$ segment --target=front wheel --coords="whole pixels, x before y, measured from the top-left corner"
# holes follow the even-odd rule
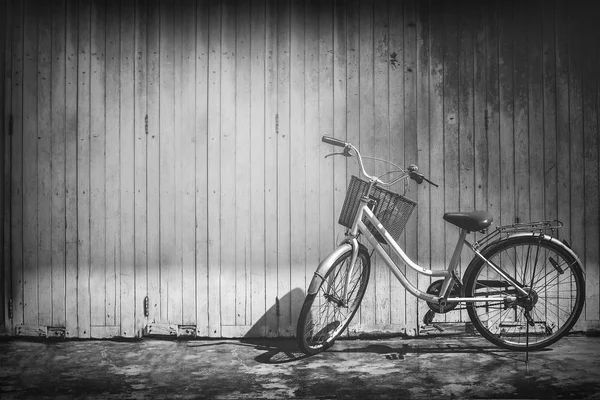
[[[313,279],[317,279],[321,281],[316,293],[307,295],[300,313],[297,326],[297,341],[301,351],[308,355],[316,354],[332,346],[334,342],[346,328],[357,311],[364,295],[370,274],[370,258],[367,250],[361,246],[355,264],[351,266],[352,253],[351,249],[338,257],[334,262],[323,278],[316,275]]]
[[[524,236],[505,239],[483,253],[485,257],[511,277],[526,291],[526,295],[518,291],[503,278],[490,266],[481,259],[474,260],[466,272],[465,293],[466,297],[504,297],[506,300],[486,303],[478,302],[468,303],[467,308],[471,321],[481,335],[496,345],[514,351],[538,350],[552,344],[568,333],[580,315],[585,299],[585,287],[582,270],[579,261],[567,250],[556,242],[537,236]]]

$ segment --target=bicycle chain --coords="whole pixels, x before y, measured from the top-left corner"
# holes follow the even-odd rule
[[[504,303],[505,302],[500,302],[498,303],[492,303],[474,306],[473,308],[483,308],[498,305],[503,305]],[[465,306],[460,306],[462,307],[457,307],[452,310],[453,311],[461,310],[465,310],[469,309]]]

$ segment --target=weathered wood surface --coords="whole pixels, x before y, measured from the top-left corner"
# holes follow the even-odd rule
[[[3,325],[14,334],[39,334],[49,327],[63,328],[67,337],[135,336],[148,332],[177,335],[179,329],[200,336],[294,336],[299,309],[317,264],[340,240],[345,230],[336,223],[348,181],[358,170],[353,160],[323,157],[334,150],[319,140],[326,133],[355,143],[366,154],[404,165],[414,163],[441,188],[410,185],[406,195],[420,202],[399,242],[423,267],[442,268],[453,252],[458,230],[440,219],[444,211],[488,209],[498,224],[558,218],[566,225],[560,232],[585,263],[587,299],[580,329],[600,327],[599,240],[599,141],[600,85],[598,36],[595,29],[600,7],[562,0],[514,2],[432,1],[162,0],[126,2],[60,0],[51,7],[35,1],[7,1],[4,63],[3,172]],[[409,295],[375,256],[370,285],[349,334],[367,331],[417,332],[427,305]],[[426,290],[431,280],[401,267],[420,289]],[[438,317],[445,322],[466,321],[467,315],[457,312]],[[381,175],[389,167],[369,161],[366,166]],[[463,270],[471,255],[465,251],[460,262]],[[12,319],[7,313],[12,298]]]

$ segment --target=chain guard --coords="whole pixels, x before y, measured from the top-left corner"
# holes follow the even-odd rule
[[[453,302],[455,303],[448,302],[443,309],[443,311],[438,303],[426,302],[430,309],[436,313],[446,313],[455,309],[459,304],[458,302]],[[439,296],[444,280],[438,280],[431,283],[427,290],[427,293],[432,295]],[[455,282],[450,293],[451,297],[459,296],[461,289],[459,283]]]

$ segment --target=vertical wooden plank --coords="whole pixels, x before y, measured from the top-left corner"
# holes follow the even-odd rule
[[[174,204],[173,223],[174,247],[173,251],[174,255],[171,280],[177,288],[177,292],[172,292],[177,298],[174,303],[179,305],[178,310],[172,312],[177,315],[169,320],[181,324],[183,317],[183,240],[183,199],[185,195],[183,181],[183,148],[184,144],[183,119],[184,114],[183,107],[183,88],[182,84],[183,74],[183,21],[182,0],[171,1],[174,10],[172,22],[173,26],[172,35],[173,57],[172,61],[173,67],[173,109],[172,113],[173,123],[173,155],[174,187],[173,196]]]
[[[222,325],[235,325],[236,277],[235,229],[236,201],[235,195],[236,185],[235,172],[236,109],[235,105],[236,93],[235,79],[236,67],[235,59],[236,47],[235,39],[236,35],[236,4],[232,1],[226,1],[222,3],[221,50],[221,104],[228,105],[221,110],[221,161],[220,165],[221,187],[221,212],[220,216],[221,224],[220,236],[221,268],[221,309]]]
[[[600,130],[600,77],[597,76],[596,87],[596,114],[597,118],[596,123],[596,131]],[[596,173],[596,178],[599,186],[597,191],[600,192],[600,157],[596,156],[598,163]],[[600,264],[600,254],[595,253],[596,260],[598,260],[596,263],[596,272],[597,274]],[[600,50],[596,49],[596,63],[600,62]],[[590,290],[596,290],[600,294],[600,283]],[[590,239],[590,247],[592,250],[594,249],[593,236]],[[598,155],[600,156],[600,141],[598,144]],[[600,249],[596,246],[596,251],[600,253]],[[597,210],[597,213],[600,217],[600,210]],[[596,239],[597,244],[600,240],[600,239]],[[600,231],[600,225],[597,229]],[[596,233],[600,236],[600,232]],[[596,9],[596,16],[598,12]],[[599,280],[600,278],[595,278]],[[597,318],[600,319],[600,316]]]
[[[402,166],[418,160],[405,160],[404,148],[405,138],[404,111],[403,112],[405,94],[404,89],[404,53],[405,45],[404,40],[405,26],[403,1],[389,1],[389,10],[388,28],[389,36],[389,63],[388,74],[389,86],[393,89],[389,91],[389,121],[390,131],[388,159],[398,165]],[[390,275],[390,297],[391,323],[397,326],[406,327],[406,291],[399,281]],[[399,265],[401,270],[405,273],[406,267],[399,257],[393,256],[392,259]],[[404,186],[398,186],[392,189],[404,193]],[[405,235],[398,241],[403,248],[405,243]],[[418,217],[414,214],[411,218]]]
[[[563,239],[571,243],[571,178],[570,174],[571,164],[571,154],[570,150],[571,144],[570,119],[570,101],[569,97],[570,91],[570,55],[571,51],[569,37],[570,33],[569,20],[570,3],[563,1],[557,1],[555,7],[556,71],[556,79],[557,135],[558,149],[563,150],[558,152],[557,162],[558,178],[558,219],[564,222],[564,227],[559,231]],[[575,226],[573,230],[578,230]]]
[[[291,257],[290,250],[291,246],[290,205],[290,81],[290,0],[278,3],[277,64],[277,120],[276,124],[277,146],[277,240],[278,246],[277,271],[277,290],[281,315],[279,319],[278,336],[290,336],[294,334],[291,328],[291,302],[290,295]]]
[[[91,317],[90,288],[90,249],[91,245],[90,240],[90,67],[91,63],[90,50],[90,27],[91,9],[87,3],[79,3],[78,75],[77,116],[78,146],[77,151],[77,188],[78,192],[77,199],[78,255],[77,270],[77,309],[79,338],[90,338]]]
[[[333,136],[346,139],[348,126],[346,122],[347,106],[347,74],[346,70],[347,66],[347,50],[346,37],[347,33],[346,16],[346,2],[342,1],[334,1],[333,8],[333,28],[334,32],[333,41],[333,101],[334,107],[333,114],[334,118],[333,123],[334,127]],[[334,231],[335,245],[344,237],[346,228],[337,223],[343,204],[345,196],[347,184],[347,179],[346,168],[348,160],[343,157],[333,157],[334,169]]]
[[[185,131],[183,93],[183,62],[184,57],[183,48],[183,2],[180,0],[173,2],[174,11],[173,20],[173,82],[173,145],[174,153],[173,164],[174,178],[173,195],[174,203],[173,224],[174,244],[175,242],[172,278],[174,288],[172,293],[176,298],[174,302],[173,316],[169,322],[183,324],[183,299],[185,295],[183,290],[184,284],[183,278],[184,260],[183,250],[184,236],[183,226],[184,222],[184,208],[183,204],[185,195],[184,176],[184,166],[185,160],[184,151]]]
[[[318,111],[319,131],[321,135],[333,135],[333,29],[332,24],[333,18],[331,1],[324,0],[319,2],[319,54],[319,88],[318,92],[319,104]],[[334,249],[334,238],[333,193],[333,163],[331,158],[325,159],[325,155],[332,152],[332,147],[324,144],[319,146],[319,184],[319,227],[320,231],[319,252],[321,260]]]
[[[160,255],[160,164],[159,154],[160,128],[159,122],[160,102],[159,94],[160,86],[159,74],[160,62],[160,13],[158,0],[148,2],[147,50],[147,120],[145,125],[147,145],[147,159],[146,163],[147,181],[147,264],[149,311],[148,322],[159,322],[161,317],[160,278],[161,274]]]
[[[359,113],[360,139],[358,145],[362,153],[366,155],[371,153],[375,139],[374,134],[374,66],[373,62],[374,54],[373,43],[374,39],[373,26],[373,10],[374,6],[372,1],[361,1],[359,10],[360,18],[359,35],[360,39],[359,55],[360,53],[359,69],[360,83],[360,108]],[[377,306],[376,287],[376,281],[372,280],[371,284],[367,288],[365,295],[361,304],[361,323],[363,327],[369,326],[372,327],[376,324],[375,315],[375,311]],[[377,276],[377,268],[386,268],[384,265],[378,266],[378,258],[376,256],[371,258],[371,277]],[[371,162],[366,165],[372,171],[374,166]],[[321,229],[325,232],[327,232],[325,224],[321,224]]]
[[[569,121],[570,155],[569,181],[571,194],[570,207],[570,222],[572,227],[570,241],[574,251],[578,254],[584,254],[585,229],[579,228],[585,226],[585,217],[584,212],[585,208],[584,185],[584,167],[583,156],[584,152],[583,117],[583,88],[584,84],[582,78],[584,58],[589,57],[588,50],[583,44],[580,8],[569,5],[569,82]]]
[[[38,21],[38,67],[37,115],[38,119],[37,128],[37,226],[37,244],[38,308],[38,324],[48,326],[52,324],[52,263],[51,259],[52,253],[52,172],[52,150],[51,146],[52,138],[51,134],[52,130],[51,75],[52,71],[51,66],[51,32],[52,14],[50,8],[45,5],[38,5],[36,10],[39,14]]]
[[[51,89],[52,97],[52,137],[51,142],[52,156],[52,174],[51,178],[52,198],[52,213],[51,217],[52,225],[52,277],[51,281],[52,293],[52,326],[65,327],[66,312],[65,307],[66,284],[65,276],[66,216],[65,209],[66,205],[65,190],[65,135],[66,101],[65,96],[66,92],[65,35],[66,22],[65,17],[65,1],[59,1],[52,10],[52,85]]]
[[[306,219],[306,158],[305,113],[305,33],[305,5],[303,1],[293,0],[291,4],[290,73],[290,177],[290,221],[291,229],[290,238],[292,245],[290,249],[291,263],[291,292],[290,296],[291,308],[291,330],[295,333],[298,316],[304,299],[306,285],[310,277],[307,267],[306,258],[306,236],[307,232]]]
[[[529,56],[528,47],[528,28],[531,22],[527,17],[526,8],[523,2],[515,2],[514,15],[515,37],[519,39],[514,41],[514,129],[515,177],[515,221],[525,222],[529,221],[530,211],[530,186],[529,182],[530,172],[528,163],[530,154],[529,148],[528,97],[528,60]]]
[[[24,244],[24,229],[25,225],[24,206],[24,191],[25,187],[24,176],[24,146],[26,142],[24,138],[24,67],[25,56],[24,51],[24,27],[23,2],[16,2],[13,8],[13,22],[11,32],[11,64],[12,68],[11,89],[12,136],[11,141],[11,167],[10,171],[11,177],[10,208],[11,212],[10,219],[10,241],[11,247],[10,258],[11,274],[11,284],[13,303],[13,328],[24,323]]]
[[[38,91],[38,55],[38,18],[35,5],[27,4],[24,10],[25,17],[24,32],[24,60],[23,83],[23,190],[24,194],[23,209],[23,250],[24,256],[23,277],[24,297],[23,301],[24,315],[24,323],[30,325],[38,325],[38,297],[37,254],[38,250],[37,217],[38,182],[37,151],[38,141],[37,137],[38,125],[37,107]]]
[[[334,1],[333,8],[333,54],[334,58],[333,63],[333,102],[334,106],[333,115],[333,126],[334,124],[333,136],[347,141],[347,115],[348,111],[347,102],[347,32],[346,1]],[[345,197],[347,184],[347,161],[344,157],[333,157],[334,169],[334,197],[333,201],[334,205],[334,232],[335,244],[339,243],[344,236],[346,229],[347,228],[337,223],[343,204]],[[291,226],[295,226],[294,221]]]
[[[209,67],[208,100],[208,142],[207,147],[208,155],[207,159],[208,173],[208,237],[208,314],[209,336],[219,337],[221,333],[221,283],[220,274],[221,256],[220,247],[221,227],[220,220],[217,216],[221,216],[221,179],[220,175],[221,155],[221,92],[220,88],[221,74],[221,7],[219,1],[211,1],[209,12],[209,58],[208,63]]]
[[[11,41],[13,26],[13,4],[5,1],[2,5],[5,14],[4,19],[4,28],[0,33],[0,42],[4,49],[0,57],[0,69],[2,73],[3,80],[0,84],[0,109],[3,114],[0,118],[1,127],[0,154],[2,185],[0,204],[0,223],[2,245],[0,257],[3,266],[0,270],[0,276],[2,276],[2,283],[0,283],[0,305],[2,309],[1,323],[7,332],[12,332],[13,321],[9,316],[8,299],[12,297],[11,283],[12,283],[10,254],[11,250],[11,206],[11,138],[9,132],[12,127],[11,115],[12,111],[12,79],[13,75],[12,66],[12,45]]]
[[[134,90],[134,133],[135,137],[134,150],[134,230],[135,234],[134,241],[134,276],[135,284],[134,295],[135,331],[131,333],[137,337],[142,336],[143,328],[147,323],[144,313],[144,299],[147,294],[147,216],[147,145],[148,141],[147,134],[147,125],[148,121],[147,108],[147,63],[148,59],[147,46],[148,34],[147,30],[148,22],[148,4],[141,0],[137,0],[135,4],[134,43],[134,64],[133,68]]]
[[[557,184],[557,177],[558,173],[557,168],[557,123],[556,96],[557,94],[556,63],[554,7],[554,1],[550,2],[541,2],[540,6],[542,14],[542,74],[543,96],[543,132],[544,154],[544,219],[553,220],[557,218],[558,197]]]
[[[421,172],[426,176],[431,176],[430,145],[430,98],[429,94],[430,80],[430,47],[431,43],[430,28],[430,7],[429,2],[418,2],[416,12],[416,24],[417,34],[416,38],[417,48],[416,79],[417,103],[417,155],[416,162]],[[430,216],[430,210],[431,197],[438,194],[436,188],[426,183],[417,187],[418,210],[411,218],[417,218],[417,233],[418,253],[416,262],[427,269],[430,265],[431,251],[431,236],[430,219],[441,217],[437,215]],[[407,302],[411,301],[416,303],[414,306],[416,322],[420,325],[424,314],[427,310],[417,306],[424,306],[425,302],[418,302],[417,298],[409,294],[406,296]],[[424,275],[418,273],[417,286],[420,290],[426,291],[432,280]]]
[[[177,281],[177,277],[180,273],[180,268],[176,261],[175,214],[175,156],[174,109],[174,39],[175,35],[174,4],[167,2],[160,2],[160,79],[159,96],[160,118],[159,122],[160,130],[159,150],[160,168],[160,252],[161,278],[161,321],[177,323],[181,317],[181,280]]]
[[[305,117],[304,121],[306,161],[306,198],[310,199],[306,205],[306,270],[307,280],[311,279],[320,259],[319,248],[319,213],[316,206],[319,193],[319,184],[320,146],[327,146],[321,143],[321,137],[324,133],[319,131],[318,119],[319,89],[319,22],[320,16],[317,0],[306,2],[305,16],[305,74],[304,78],[305,92]]]
[[[459,5],[458,27],[459,31],[458,66],[458,125],[459,199],[458,210],[468,212],[475,209],[475,176],[474,165],[475,161],[474,118],[474,65],[474,31],[475,17],[474,13],[475,3],[465,2]],[[460,276],[470,261],[471,251],[467,249],[463,249],[458,275]],[[450,240],[456,243],[457,233],[456,231],[451,234]],[[461,321],[467,318],[465,312],[459,312]]]
[[[388,44],[389,29],[388,28],[389,6],[387,2],[374,3],[373,16],[374,53],[373,58],[374,122],[374,144],[365,155],[385,159],[389,159],[390,145],[389,106],[389,83],[388,60],[389,49]],[[372,283],[376,292],[375,324],[383,326],[389,325],[391,320],[390,293],[391,272],[382,262],[374,271]],[[375,162],[370,172],[374,172],[378,176],[390,171],[389,165],[379,162]]]
[[[488,11],[485,4],[478,2],[475,7],[474,36],[474,103],[473,107],[474,113],[474,179],[474,209],[479,210],[486,210],[496,216],[491,205],[495,196],[488,192],[498,190],[499,184],[491,178],[491,174],[497,171],[497,151],[498,147],[493,145],[498,141],[498,129],[495,130],[495,136],[490,136],[488,130],[488,124],[491,120],[490,116],[494,115],[488,108],[493,108],[497,117],[497,73],[490,71],[497,66],[497,51],[493,54],[488,54],[488,37],[492,36],[491,40],[496,44],[494,35],[488,35]],[[495,102],[487,101],[487,90],[495,94]],[[464,266],[474,256],[470,252],[462,260]],[[485,235],[475,234],[473,240],[479,239]],[[493,68],[488,68],[488,56],[492,59],[489,63],[493,64]],[[490,80],[493,83],[488,89],[487,85]],[[489,8],[493,9],[495,4],[490,4]],[[462,320],[467,319],[463,313]],[[493,152],[491,158],[488,152]]]
[[[513,14],[512,5],[503,4],[499,9],[499,60],[499,87],[500,109],[500,163],[501,185],[500,189],[501,197],[501,214],[498,222],[503,225],[514,223],[515,196],[514,181],[514,138],[513,134],[514,112],[514,104],[513,93],[514,89],[513,76],[514,43],[513,30]]]
[[[530,220],[537,221],[544,219],[544,140],[543,97],[542,36],[542,14],[541,1],[529,2],[525,13],[528,18],[528,77],[529,151],[529,186]]]
[[[250,221],[252,229],[252,234],[250,239],[251,265],[251,319],[253,326],[253,334],[259,336],[265,336],[266,332],[265,325],[263,318],[266,310],[265,305],[265,214],[264,202],[265,196],[265,156],[265,58],[265,2],[261,0],[252,0],[250,14],[250,43],[251,71],[250,138],[250,179],[251,183],[250,206]]]
[[[104,1],[97,1],[91,3],[91,47],[90,94],[90,247],[91,264],[90,275],[91,307],[91,325],[96,326],[103,326],[108,322],[106,318],[107,313],[114,314],[107,310],[107,297],[108,291],[106,278],[108,265],[114,263],[114,257],[107,259],[108,244],[107,221],[111,216],[106,214],[107,201],[111,201],[116,194],[114,190],[107,193],[114,184],[106,174],[110,167],[106,164],[108,160],[115,159],[114,151],[118,151],[117,146],[110,146],[114,141],[114,136],[119,137],[114,127],[118,128],[118,115],[114,112],[119,108],[114,106],[115,100],[114,95],[106,101],[105,97],[109,88],[118,88],[118,83],[114,83],[115,75],[115,68],[114,53],[107,49],[105,38],[105,30],[108,23],[106,19],[106,5]],[[113,31],[106,32],[109,42],[114,41]],[[115,20],[111,14],[110,21]],[[113,80],[112,86],[108,83]]]
[[[345,139],[356,146],[360,145],[360,125],[359,121],[360,111],[360,74],[359,70],[360,56],[360,16],[359,9],[360,5],[358,0],[346,1],[346,32],[345,36],[346,46],[346,134]],[[346,163],[347,178],[343,192],[345,197],[347,187],[353,175],[358,175],[355,159],[348,159]],[[349,326],[348,330],[350,334],[360,327],[363,307],[361,307]],[[313,272],[308,269],[316,267],[307,262],[307,278]],[[307,226],[311,214],[307,212]],[[309,31],[308,20],[307,22],[307,36]],[[310,45],[307,40],[307,53]],[[307,183],[309,178],[307,165]],[[309,230],[307,227],[307,235]]]
[[[474,23],[473,27],[474,53],[473,69],[474,73],[473,92],[473,119],[474,147],[474,209],[479,210],[488,210],[488,180],[489,166],[487,161],[488,143],[488,138],[486,130],[487,115],[486,88],[488,73],[486,62],[487,53],[486,50],[487,29],[486,22],[486,5],[481,2],[476,2],[474,12]],[[464,260],[468,263],[468,258]]]
[[[351,0],[346,2],[346,31],[345,35],[346,47],[346,120],[345,124],[346,128],[346,140],[356,146],[360,145],[360,125],[359,121],[360,111],[360,22],[360,4],[359,0]],[[397,28],[400,24],[394,24],[390,26],[390,48],[397,52],[402,49],[401,34],[401,29]],[[346,184],[349,184],[352,175],[356,175],[358,172],[355,159],[346,159],[347,179]],[[401,80],[396,73],[396,79],[395,83],[401,84]],[[390,104],[394,95],[397,91],[390,92]],[[394,6],[397,2],[390,3],[390,14]],[[390,121],[390,129],[394,129],[392,125],[394,120]],[[394,32],[398,35],[400,35],[400,39],[393,36]],[[392,85],[392,74],[390,74],[390,81]],[[402,127],[397,123],[397,130]],[[390,118],[397,114],[391,113]],[[395,27],[396,31],[392,31]]]
[[[485,16],[485,45],[486,59],[485,64],[486,78],[486,84],[485,133],[487,140],[487,150],[482,158],[487,158],[487,209],[493,216],[497,226],[501,224],[501,178],[500,161],[503,156],[500,150],[500,112],[499,63],[498,2],[486,3]]]
[[[444,166],[441,161],[444,157],[444,106],[443,102],[444,96],[444,31],[442,5],[441,1],[431,2],[430,28],[431,42],[430,46],[429,89],[430,108],[429,115],[430,149],[430,159],[435,161],[430,164],[430,172],[431,180],[439,184],[439,188],[433,189],[430,208],[431,222],[430,226],[431,232],[430,241],[431,245],[430,260],[431,268],[440,269],[445,268],[445,246],[442,245],[445,239],[445,224],[442,218],[444,211],[444,192],[447,185],[444,179]]]
[[[500,189],[501,197],[501,207],[500,224],[505,225],[514,223],[517,217],[516,208],[515,186],[516,182],[515,175],[515,137],[514,132],[516,128],[515,114],[521,111],[515,110],[516,96],[515,92],[517,81],[514,68],[516,61],[515,56],[517,36],[514,32],[516,28],[514,12],[512,4],[507,5],[503,3],[499,10],[499,88],[500,110],[500,163],[501,185]]]
[[[180,229],[182,240],[182,291],[183,295],[182,302],[183,324],[196,325],[195,292],[196,281],[195,268],[195,172],[196,167],[195,162],[195,99],[196,95],[194,81],[196,64],[195,55],[196,25],[195,27],[196,9],[195,1],[187,1],[182,4],[181,9],[183,13],[182,30],[182,59],[181,64],[182,106],[182,129],[181,133],[182,151],[178,157],[181,164],[182,174],[181,180],[183,197],[181,214],[183,219]]]
[[[569,35],[568,16],[568,1],[556,0],[554,12],[555,18],[556,85],[556,111],[557,147],[557,177],[558,209],[557,216],[564,224],[559,234],[571,243],[570,198],[570,151],[565,150],[570,148],[569,103],[569,52],[568,39]]]
[[[90,286],[92,295],[92,326],[115,326],[116,271],[120,253],[120,192],[119,133],[120,103],[119,88],[120,84],[119,49],[120,25],[120,11],[117,2],[98,1],[92,4],[92,55],[91,110],[91,193],[90,207],[92,254],[92,268],[90,274]]]
[[[121,202],[120,206],[121,212],[121,229],[120,275],[117,275],[117,290],[116,303],[120,311],[120,318],[115,320],[115,325],[120,325],[120,334],[124,337],[133,337],[135,333],[135,306],[134,302],[135,274],[135,202],[134,198],[135,188],[135,144],[136,140],[135,131],[135,82],[134,73],[135,51],[134,29],[135,25],[134,2],[129,1],[121,3],[120,46],[120,144]]]
[[[277,48],[277,8],[278,2],[270,0],[266,4],[266,48],[265,83],[266,87],[265,110],[265,197],[264,201],[265,209],[265,248],[266,260],[265,291],[267,312],[266,317],[266,335],[273,336],[278,335],[278,325],[280,313],[278,305],[279,301],[277,290],[277,179],[276,171],[277,165],[276,153],[277,149],[277,76],[278,55]]]
[[[10,248],[10,145],[11,147],[9,129],[11,110],[10,105],[11,90],[11,48],[10,37],[12,21],[8,19],[12,17],[12,5],[3,0],[0,5],[3,15],[3,25],[0,29],[0,44],[1,48],[0,61],[0,75],[2,79],[0,86],[0,130],[0,237],[1,244],[0,251],[0,259],[2,263],[0,270],[0,322],[3,332],[10,332],[12,328],[12,322],[9,317],[8,309],[9,299],[12,295],[10,287],[11,278],[9,253]]]
[[[418,85],[417,78],[417,54],[416,3],[411,1],[405,1],[404,6],[404,113],[404,164],[408,165],[418,161],[418,149],[417,145],[418,137],[417,94]],[[406,245],[405,250],[407,255],[414,260],[418,258],[418,213],[414,213],[409,220],[405,228]],[[407,335],[416,335],[418,326],[417,317],[417,303],[412,295],[406,291],[405,303]],[[418,281],[418,273],[411,268],[406,268],[406,278],[415,285]],[[406,192],[406,196],[411,199],[417,199],[417,186],[411,181]]]
[[[77,116],[78,110],[78,5],[75,0],[67,0],[66,9],[66,52],[65,131],[65,191],[66,201],[65,210],[66,216],[65,220],[66,228],[65,234],[66,246],[65,253],[66,269],[66,337],[79,337],[77,316],[78,310],[78,211],[77,205],[78,199],[77,174],[78,122]]]
[[[209,60],[209,1],[201,1],[197,3],[196,18],[196,55],[195,90],[196,96],[195,133],[196,137],[195,152],[196,163],[195,172],[195,192],[196,272],[196,313],[197,335],[202,336],[209,336],[209,289],[208,274],[209,270],[208,263],[208,216],[207,212],[208,196],[208,174],[207,169],[209,156],[208,152],[208,124],[209,118],[208,114],[209,108],[208,98]]]
[[[236,257],[235,265],[236,271],[236,304],[235,309],[236,325],[249,325],[251,320],[250,315],[250,235],[250,171],[248,167],[250,163],[250,37],[250,5],[248,0],[239,2],[237,12],[236,59],[236,132],[235,143],[236,155],[235,159],[236,189],[235,197],[236,201],[236,247],[235,251]]]
[[[459,211],[460,191],[459,121],[460,115],[459,103],[460,77],[459,52],[459,11],[457,5],[445,3],[443,20],[445,41],[444,46],[444,68],[443,103],[444,107],[443,114],[444,120],[443,124],[444,136],[443,141],[444,157],[444,203],[445,211]],[[457,241],[458,229],[453,225],[445,223],[445,254],[446,263],[449,263]],[[452,313],[445,315],[447,321],[455,321],[460,317]]]
[[[597,7],[591,11],[580,5],[579,19],[583,27],[581,40],[587,51],[583,61],[583,130],[584,150],[583,154],[584,168],[584,191],[585,251],[584,256],[586,268],[586,291],[585,320],[590,321],[598,321],[600,316],[599,269],[599,246],[600,242],[599,231],[599,160],[598,89],[599,76],[597,69],[599,58],[598,47],[600,43],[596,34],[596,24],[600,11]]]

